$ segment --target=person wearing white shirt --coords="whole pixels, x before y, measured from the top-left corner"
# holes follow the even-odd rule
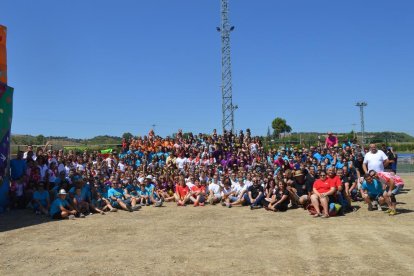
[[[209,184],[208,188],[209,194],[208,200],[211,205],[213,205],[220,202],[222,197],[221,194],[221,189],[218,183],[218,181],[213,181]],[[218,176],[214,176],[215,180],[217,177]]]
[[[181,155],[180,153],[179,157],[176,158],[176,162],[178,169],[182,170],[183,168],[184,170],[184,166],[187,161],[187,158],[181,156]]]
[[[381,150],[377,150],[377,148],[375,144],[370,144],[369,147],[370,147],[370,151],[365,155],[363,163],[363,169],[365,173],[367,173],[372,170],[376,171],[377,172],[383,172],[385,167],[387,166],[389,161],[387,155]]]

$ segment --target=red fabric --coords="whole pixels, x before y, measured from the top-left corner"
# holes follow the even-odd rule
[[[320,179],[317,179],[314,184],[313,187],[315,189],[320,193],[325,193],[329,192],[332,187],[336,187],[334,185],[327,180],[324,181]]]

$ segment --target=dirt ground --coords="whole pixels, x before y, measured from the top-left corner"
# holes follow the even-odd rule
[[[357,212],[329,219],[312,218],[302,209],[289,210],[285,213],[273,213],[262,210],[251,210],[245,207],[228,209],[220,206],[180,207],[170,204],[162,208],[145,207],[140,211],[132,213],[124,212],[112,213],[105,216],[97,215],[71,221],[53,221],[33,215],[29,210],[15,211],[0,215],[0,275],[132,275],[245,275],[260,274],[265,275],[277,273],[284,275],[414,275],[414,192],[410,191],[414,184],[414,176],[403,176],[407,183],[403,194],[397,196],[399,215],[391,217],[380,211],[368,212],[365,204],[357,203],[361,207]]]

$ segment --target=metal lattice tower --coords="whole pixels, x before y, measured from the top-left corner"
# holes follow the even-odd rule
[[[233,105],[232,98],[232,83],[231,60],[230,33],[235,27],[230,25],[228,15],[228,0],[221,0],[221,26],[217,27],[217,31],[221,32],[221,40],[222,62],[222,83],[221,87],[222,93],[222,125],[223,131],[228,130],[234,133],[234,110],[237,109],[237,105]]]
[[[357,101],[356,106],[360,108],[360,114],[361,126],[362,144],[365,144],[365,134],[364,117],[364,107],[368,106],[366,102],[358,102]]]

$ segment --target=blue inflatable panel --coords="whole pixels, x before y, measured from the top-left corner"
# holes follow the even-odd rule
[[[6,178],[3,180],[3,184],[0,185],[0,213],[4,212],[9,202],[8,201],[9,187],[10,187],[8,178]]]

